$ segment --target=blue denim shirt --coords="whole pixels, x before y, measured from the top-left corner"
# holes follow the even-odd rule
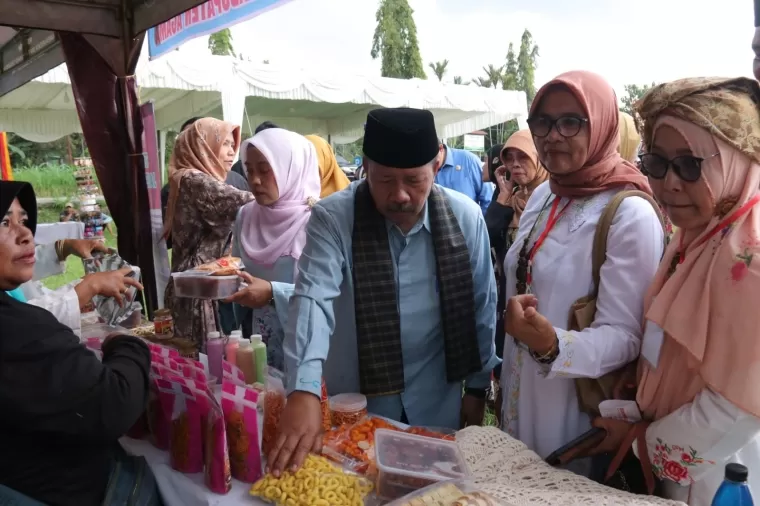
[[[295,286],[273,282],[275,305],[282,321],[287,320],[285,327],[284,357],[288,393],[298,389],[320,396],[320,380],[324,376],[330,395],[347,392],[358,392],[360,388],[352,274],[352,233],[354,217],[354,195],[358,181],[348,188],[323,200],[314,207],[306,230],[307,242],[298,264],[299,273]],[[396,420],[405,412],[410,424],[459,428],[462,384],[447,382],[443,333],[438,292],[435,256],[429,218],[426,211],[419,223],[405,235],[394,225],[387,223],[390,248],[394,267],[401,325],[401,341],[404,366],[405,390],[399,394],[373,397],[368,400],[368,411]],[[497,363],[494,344],[496,289],[485,222],[479,208],[462,194],[444,189],[468,245],[473,276],[478,343],[483,369],[466,380],[468,387],[485,388],[489,385],[491,371]],[[282,311],[291,295],[287,316]]]

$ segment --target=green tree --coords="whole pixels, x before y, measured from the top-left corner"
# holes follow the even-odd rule
[[[233,38],[229,28],[226,28],[209,36],[208,47],[212,54],[226,56],[226,55],[235,56],[235,52],[233,46]]]
[[[463,77],[461,76],[454,76],[453,79],[453,83],[459,85],[466,85],[470,84],[470,81],[463,81]]]
[[[449,61],[448,59],[444,59],[443,61],[439,61],[434,63],[429,63],[429,68],[433,71],[434,75],[438,78],[438,80],[442,82],[445,75],[446,74]]]
[[[477,85],[483,87],[498,88],[502,83],[504,76],[504,66],[497,67],[490,63],[487,67],[483,67],[483,72],[486,74],[485,77],[477,77],[474,81]]]
[[[518,90],[518,66],[517,57],[514,50],[514,46],[511,42],[508,47],[508,51],[507,53],[502,84],[504,90]]]
[[[626,95],[621,98],[622,107],[619,109],[633,116],[633,105],[647,93],[652,88],[657,85],[654,82],[650,85],[639,85],[633,84],[625,85],[624,87]]]
[[[381,0],[376,16],[377,25],[374,33],[371,54],[373,59],[381,58],[381,76],[386,77],[406,79],[417,78],[426,79],[419,47],[416,25],[413,18],[413,10],[406,0]]]
[[[535,72],[539,55],[539,48],[533,41],[531,33],[526,29],[522,34],[520,47],[517,59],[517,80],[518,88],[526,93],[529,104],[533,99],[536,93],[535,82]]]

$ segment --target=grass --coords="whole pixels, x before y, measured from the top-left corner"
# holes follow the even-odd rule
[[[38,197],[49,197],[54,198],[69,199],[73,197],[77,194],[77,186],[74,174],[76,168],[66,165],[45,165],[20,168],[14,169],[14,179],[18,181],[24,181],[32,184]]]

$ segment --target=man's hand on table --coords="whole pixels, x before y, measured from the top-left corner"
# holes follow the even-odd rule
[[[295,391],[288,396],[286,405],[280,419],[277,438],[273,449],[267,457],[267,470],[277,477],[286,470],[296,471],[302,465],[309,452],[320,453],[322,444],[322,423],[321,402],[320,398],[310,393],[299,391]]]
[[[93,251],[94,252],[108,253],[108,249],[104,243],[98,240],[82,239],[67,239],[63,241],[61,249],[61,261],[65,260],[68,256],[73,255],[83,259],[87,259],[92,258]]]

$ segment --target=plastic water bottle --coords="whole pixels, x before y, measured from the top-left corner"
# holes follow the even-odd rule
[[[254,354],[253,360],[254,358],[256,377],[256,382],[262,384],[266,384],[267,370],[267,346],[262,340],[262,336],[257,334],[251,336],[251,342]]]
[[[222,365],[224,349],[224,344],[219,332],[209,332],[206,346],[206,350],[208,358],[209,369],[210,375],[218,379],[221,379],[223,375],[223,369]]]
[[[238,330],[234,330],[229,337],[228,342],[225,347],[225,359],[232,364],[236,366],[236,357],[237,351],[242,340],[242,331]]]
[[[754,506],[753,501],[747,481],[748,475],[748,470],[746,466],[736,463],[730,463],[725,466],[724,480],[720,486],[713,499],[712,506]]]

